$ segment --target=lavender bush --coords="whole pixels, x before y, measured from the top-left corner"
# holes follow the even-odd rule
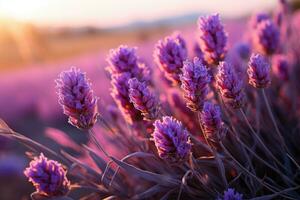
[[[137,58],[136,49],[123,45],[111,51],[107,59],[112,88],[111,93],[116,105],[109,105],[107,109],[98,109],[97,98],[92,90],[89,81],[83,72],[75,68],[61,73],[57,82],[59,101],[71,124],[88,136],[89,142],[83,145],[79,145],[58,131],[56,135],[61,135],[65,142],[58,141],[63,146],[68,146],[81,155],[64,151],[55,151],[9,128],[4,121],[0,120],[0,135],[15,139],[29,148],[28,156],[33,160],[24,173],[36,189],[30,198],[39,200],[68,199],[109,199],[215,199],[219,200],[264,199],[300,199],[299,116],[299,59],[300,53],[295,48],[298,32],[286,32],[283,26],[298,30],[284,16],[292,15],[289,9],[280,9],[280,14],[274,23],[269,15],[263,14],[255,15],[250,21],[253,48],[245,41],[240,41],[241,46],[237,45],[232,49],[240,59],[236,62],[228,56],[227,34],[218,14],[199,18],[199,41],[195,49],[198,57],[190,58],[187,54],[186,45],[180,35],[173,35],[158,42],[154,51],[155,62],[164,74],[173,84],[165,86],[169,90],[160,90],[161,82],[151,79],[149,68]],[[291,34],[283,43],[282,35]],[[80,197],[75,195],[76,191],[82,191]],[[280,1],[280,6],[286,5],[286,1]],[[212,65],[216,66],[217,70],[213,70]]]

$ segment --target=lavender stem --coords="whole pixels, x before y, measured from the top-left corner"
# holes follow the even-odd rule
[[[265,145],[263,142],[254,130],[249,121],[248,120],[246,115],[242,109],[240,109],[240,111],[244,119],[252,133],[260,144],[271,157],[284,169],[285,169],[285,168],[273,154]]]
[[[278,135],[281,143],[287,151],[287,147],[286,147],[284,139],[278,127],[274,116],[268,100],[264,89],[262,89],[262,94],[268,111],[268,113],[276,130],[276,132]]]

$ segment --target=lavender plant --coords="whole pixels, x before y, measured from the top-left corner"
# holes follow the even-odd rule
[[[204,60],[200,57],[189,61],[185,42],[179,35],[168,37],[160,41],[155,48],[154,56],[157,65],[173,83],[181,84],[181,88],[175,88],[169,85],[170,92],[159,90],[161,98],[157,98],[155,90],[160,84],[159,80],[151,80],[146,74],[146,66],[140,63],[134,48],[123,46],[111,51],[108,60],[112,87],[111,94],[116,104],[98,110],[97,99],[85,74],[75,68],[61,73],[57,82],[60,103],[71,124],[89,135],[89,142],[81,146],[72,144],[74,151],[84,153],[84,157],[64,150],[55,151],[11,129],[1,119],[0,124],[0,135],[15,139],[29,148],[28,156],[33,159],[24,173],[37,189],[32,195],[32,199],[157,199],[215,199],[219,200],[264,199],[300,199],[299,132],[299,96],[297,89],[300,83],[294,76],[299,74],[299,63],[297,59],[289,60],[289,67],[285,66],[287,57],[274,55],[278,51],[280,33],[277,28],[278,23],[273,23],[268,15],[257,15],[251,19],[251,34],[256,34],[258,43],[249,60],[247,69],[236,72],[231,59],[225,59],[227,50],[227,35],[217,14],[199,19],[200,39],[200,50],[197,55],[204,55]],[[291,47],[292,57],[298,57],[291,40],[282,45],[280,54],[286,54]],[[247,60],[252,49],[242,45],[238,51],[242,63]],[[207,70],[207,65],[218,65],[217,74]],[[293,14],[287,9],[283,9],[283,15]],[[272,77],[277,77],[278,84],[273,84]],[[269,61],[275,60],[271,70]],[[167,94],[172,98],[162,98]],[[291,23],[282,19],[282,23]],[[210,90],[215,95],[208,95]],[[183,102],[178,93],[184,98]],[[290,78],[285,77],[290,73]]]

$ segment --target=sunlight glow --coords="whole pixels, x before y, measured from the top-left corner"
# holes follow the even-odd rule
[[[85,1],[79,0],[0,0],[0,17],[5,17],[14,19],[20,21],[27,21],[44,25],[98,25],[106,27],[120,25],[136,21],[150,21],[165,17],[182,15],[190,13],[196,13],[219,12],[223,15],[231,17],[244,15],[258,9],[264,10],[272,7],[276,4],[276,0],[253,0],[249,1],[225,0],[188,0],[184,1],[180,0],[153,0],[149,1],[133,0],[89,0]]]

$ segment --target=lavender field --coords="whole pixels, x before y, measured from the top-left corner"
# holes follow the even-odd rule
[[[89,200],[104,199],[195,199],[235,200],[300,199],[299,115],[300,35],[300,13],[297,9],[297,2],[279,0],[271,10],[256,12],[237,18],[229,18],[217,13],[203,14],[184,22],[135,28],[114,29],[105,31],[94,28],[85,28],[80,31],[71,28],[59,29],[52,31],[25,26],[30,38],[26,37],[24,44],[28,51],[18,50],[15,55],[10,55],[14,50],[8,41],[0,37],[0,42],[7,50],[1,49],[0,64],[0,143],[0,199],[68,200],[73,199]]]

